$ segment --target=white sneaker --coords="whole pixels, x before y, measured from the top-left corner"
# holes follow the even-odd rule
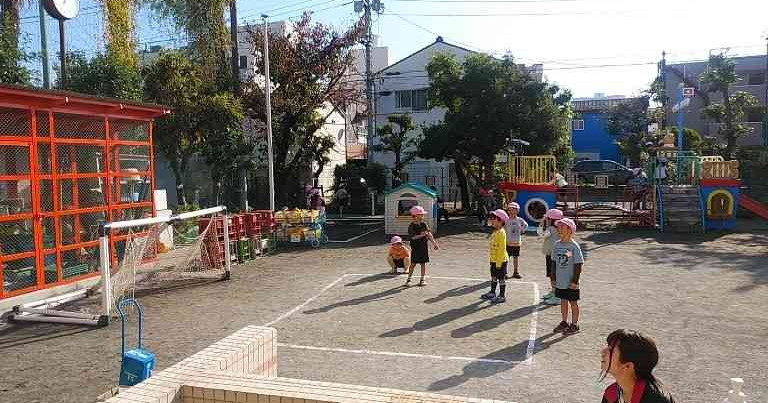
[[[555,292],[551,291],[550,292],[541,296],[541,299],[546,300],[554,297],[554,293]]]
[[[542,302],[546,305],[552,305],[552,306],[556,305],[560,305],[561,301],[560,298],[554,297],[547,299]]]

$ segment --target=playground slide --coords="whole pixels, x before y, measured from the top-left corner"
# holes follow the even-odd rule
[[[744,208],[754,213],[764,219],[768,220],[768,206],[765,205],[743,194],[739,194],[739,205]]]

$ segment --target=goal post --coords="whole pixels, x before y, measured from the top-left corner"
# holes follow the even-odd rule
[[[163,284],[183,280],[230,279],[231,259],[229,230],[230,224],[225,205],[166,216],[160,216],[105,223],[99,228],[99,262],[102,315],[108,318],[113,317],[115,303],[122,297],[146,285],[162,288]],[[189,237],[190,221],[196,219],[197,234]],[[166,246],[160,240],[164,235],[171,238],[171,246]],[[186,232],[181,234],[178,227],[183,227]]]

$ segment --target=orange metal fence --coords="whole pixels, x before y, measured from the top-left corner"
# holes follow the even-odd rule
[[[34,91],[28,98],[24,96],[4,93],[0,86],[0,277],[4,281],[0,291],[1,299],[98,275],[98,226],[105,222],[154,216],[153,191],[152,117],[161,114],[156,111],[145,116],[124,117],[119,114],[124,105],[117,104],[110,109],[107,102],[97,107],[88,103],[51,107],[43,102],[29,102],[42,95]],[[115,237],[112,250],[119,254],[125,238]]]

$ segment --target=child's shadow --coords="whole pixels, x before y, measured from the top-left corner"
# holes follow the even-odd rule
[[[472,285],[465,285],[454,288],[446,291],[434,297],[424,300],[425,303],[432,304],[443,300],[448,298],[461,296],[465,295],[470,294],[488,287],[488,282],[482,282]]]
[[[391,297],[401,292],[408,287],[399,284],[399,286],[383,291],[348,300],[339,302],[321,307],[304,311],[303,314],[313,314],[325,312],[328,312],[334,309],[346,306],[353,306],[391,298]]]
[[[434,391],[441,391],[456,387],[474,378],[487,378],[497,374],[511,369],[520,364],[525,363],[525,361],[521,361],[508,363],[496,363],[484,361],[474,361],[464,366],[460,375],[454,375],[444,379],[436,381],[429,386],[427,390]],[[480,358],[482,359],[509,360],[509,356],[514,356],[527,349],[530,340],[524,340],[516,344],[491,353]],[[536,339],[535,343],[535,347],[532,354],[536,354],[563,340],[567,337],[560,334],[550,333]]]

